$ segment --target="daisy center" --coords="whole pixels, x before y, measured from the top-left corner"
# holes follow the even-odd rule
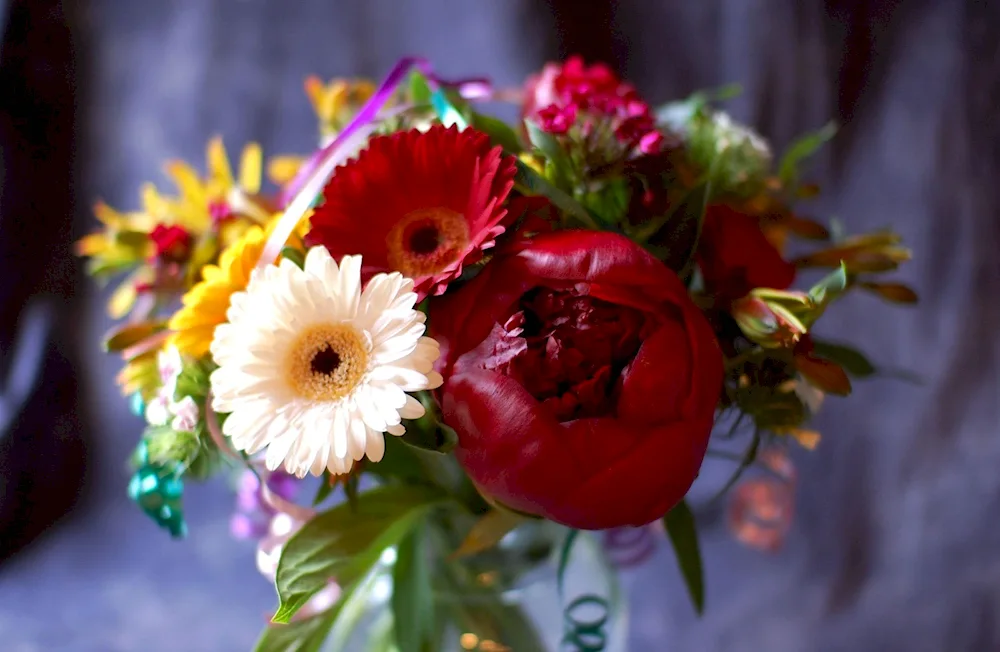
[[[395,224],[386,237],[389,264],[395,270],[409,277],[427,276],[440,272],[463,256],[469,241],[468,225],[463,215],[444,207],[413,210]]]
[[[292,345],[286,364],[289,383],[296,393],[305,398],[315,401],[336,401],[350,394],[362,380],[368,367],[369,355],[365,342],[356,329],[347,324],[323,324],[304,329]]]

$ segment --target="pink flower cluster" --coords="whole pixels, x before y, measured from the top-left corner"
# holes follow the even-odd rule
[[[608,66],[601,64],[586,65],[580,57],[574,56],[562,64],[550,63],[545,66],[540,75],[530,78],[527,84],[525,106],[526,116],[536,119],[544,131],[558,135],[565,134],[580,118],[585,127],[596,121],[609,121],[618,141],[630,148],[637,147],[644,155],[659,152],[663,141],[663,135],[656,129],[655,120],[648,104],[641,99],[633,86],[620,80]]]

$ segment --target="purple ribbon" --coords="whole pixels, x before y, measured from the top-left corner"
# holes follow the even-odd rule
[[[479,78],[452,82],[447,82],[436,77],[429,61],[419,57],[406,57],[397,62],[376,91],[333,141],[313,155],[302,167],[283,194],[283,199],[290,197],[283,214],[264,247],[257,268],[262,269],[275,260],[301,219],[311,207],[314,199],[321,191],[337,166],[345,160],[353,145],[362,145],[372,131],[379,114],[411,70],[418,70],[427,77],[428,84],[434,92],[442,87],[456,88],[462,97],[469,99],[482,99],[492,96],[492,86],[488,80]]]

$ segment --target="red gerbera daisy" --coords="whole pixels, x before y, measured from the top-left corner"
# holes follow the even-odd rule
[[[419,297],[443,293],[450,281],[460,276],[463,266],[480,260],[482,250],[494,246],[496,237],[503,233],[506,211],[502,206],[512,187],[517,164],[514,157],[502,155],[500,146],[491,149],[488,137],[480,132],[435,126],[424,133],[415,130],[374,137],[358,158],[339,168],[324,191],[324,203],[314,212],[306,242],[325,246],[336,260],[344,255],[362,254],[364,276],[395,270],[414,280]]]

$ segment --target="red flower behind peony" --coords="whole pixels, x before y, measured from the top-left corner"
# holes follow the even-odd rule
[[[591,529],[643,525],[661,517],[684,496],[696,476],[704,456],[722,384],[722,355],[709,325],[675,274],[633,242],[616,234],[586,231],[561,231],[522,241],[499,255],[469,285],[437,301],[430,318],[432,333],[441,342],[445,381],[441,394],[444,420],[459,433],[458,459],[484,494],[513,509],[540,515],[573,527]]]
[[[314,211],[306,243],[325,246],[336,260],[350,254],[362,254],[364,262],[363,276],[366,280],[376,273],[397,271],[413,279],[419,297],[444,293],[448,283],[460,275],[464,265],[474,264],[505,230],[504,202],[512,188],[516,165],[515,157],[503,156],[499,147],[491,148],[488,137],[480,132],[435,126],[424,133],[416,130],[372,138],[366,151],[338,170],[324,191],[324,203]]]
[[[697,260],[704,279],[706,290],[715,296],[720,303],[727,304],[742,297],[755,288],[787,289],[795,279],[795,266],[784,259],[779,251],[766,237],[757,217],[741,213],[725,205],[712,205],[706,212],[697,254]]]

